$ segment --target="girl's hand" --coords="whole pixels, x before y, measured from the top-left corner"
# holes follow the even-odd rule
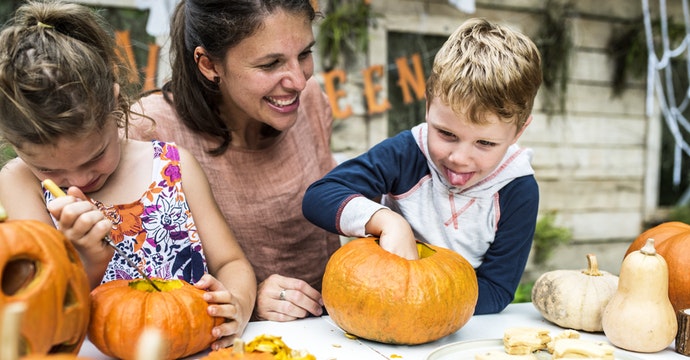
[[[114,250],[104,245],[103,239],[111,230],[112,224],[92,202],[76,187],[70,187],[66,196],[57,197],[47,204],[47,209],[57,221],[57,227],[74,246],[79,253],[89,276],[92,287],[100,282],[107,265],[112,258]]]
[[[272,274],[258,286],[256,306],[256,317],[262,320],[281,321],[289,321],[305,317],[311,314],[315,316],[320,316],[323,311],[323,302],[320,293],[304,281],[296,278],[290,278],[275,274]]]
[[[211,348],[215,350],[231,346],[235,338],[241,336],[247,323],[241,320],[248,317],[242,315],[245,311],[223,284],[213,276],[207,273],[197,282],[193,286],[203,290],[207,290],[203,297],[209,304],[207,311],[210,316],[225,318],[225,322],[213,328],[212,335],[219,339],[211,344]]]

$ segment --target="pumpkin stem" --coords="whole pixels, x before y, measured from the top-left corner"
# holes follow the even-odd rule
[[[6,305],[3,312],[0,333],[0,339],[3,339],[0,343],[0,360],[15,360],[19,359],[19,350],[21,323],[22,318],[26,310],[26,304],[22,302],[14,302]]]
[[[6,211],[2,205],[1,203],[0,206],[0,222],[2,222],[6,220],[7,219],[7,215]]]
[[[586,256],[588,263],[588,268],[582,271],[583,274],[593,276],[602,276],[603,274],[599,271],[598,267],[598,263],[595,255],[593,254],[587,254]]]
[[[163,358],[165,343],[161,331],[154,327],[146,327],[140,335],[137,343],[136,360],[159,360]]]
[[[652,238],[648,238],[645,244],[640,250],[641,254],[653,256],[657,254],[654,244],[654,239]]]

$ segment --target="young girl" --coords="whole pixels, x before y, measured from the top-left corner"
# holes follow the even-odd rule
[[[9,219],[37,219],[58,227],[79,251],[92,286],[115,279],[140,278],[139,271],[103,243],[104,236],[110,235],[114,243],[149,276],[183,279],[207,291],[208,314],[226,318],[226,322],[213,329],[213,335],[219,338],[211,347],[217,348],[231,345],[233,338],[242,334],[252,312],[256,294],[256,280],[252,269],[216,204],[204,173],[193,156],[173,143],[132,141],[121,135],[129,119],[129,104],[125,95],[125,67],[119,67],[113,40],[105,30],[102,19],[88,8],[74,4],[31,1],[19,8],[12,23],[0,32],[0,134],[18,155],[0,171],[0,202],[5,206]],[[40,184],[49,178],[59,186],[67,189],[67,196],[55,198]]]

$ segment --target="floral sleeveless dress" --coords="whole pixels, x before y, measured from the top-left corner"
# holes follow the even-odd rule
[[[116,246],[120,249],[149,276],[167,279],[182,279],[190,283],[197,282],[208,269],[196,227],[182,188],[179,153],[176,144],[152,140],[154,149],[152,182],[140,200],[129,204],[107,205],[95,200],[91,200],[113,224],[110,236]],[[115,252],[106,270],[102,283],[117,279],[132,279],[141,277],[136,268],[130,267],[125,259]],[[44,190],[47,200],[52,195]]]

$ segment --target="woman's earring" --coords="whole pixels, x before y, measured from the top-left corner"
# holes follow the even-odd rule
[[[220,84],[220,77],[218,76],[214,76],[214,78],[213,79],[215,84]]]

